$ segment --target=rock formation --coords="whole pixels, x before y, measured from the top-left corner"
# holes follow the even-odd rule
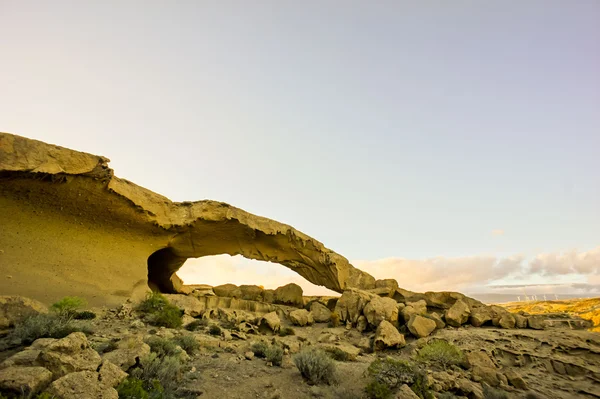
[[[375,287],[375,278],[352,266],[346,258],[326,248],[323,244],[290,226],[246,212],[227,204],[210,200],[178,203],[114,175],[107,158],[76,151],[6,133],[0,133],[0,218],[2,225],[0,232],[0,291],[4,294],[20,294],[48,303],[67,294],[84,296],[94,303],[117,303],[137,292],[146,290],[146,281],[152,287],[164,292],[177,292],[181,290],[181,282],[175,274],[187,258],[226,254],[279,263],[295,271],[312,283],[340,292],[350,288],[370,289]],[[44,281],[44,288],[39,287],[39,281]]]

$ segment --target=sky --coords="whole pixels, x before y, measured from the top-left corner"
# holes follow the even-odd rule
[[[177,201],[215,199],[291,225],[315,238],[378,278],[396,278],[403,287],[416,290],[513,291],[505,285],[536,286],[530,289],[600,294],[600,4],[596,0],[389,1],[317,1],[257,0],[250,6],[245,1],[0,1],[0,130],[108,157],[116,174]],[[186,282],[209,283],[243,282],[275,286],[291,281],[301,283],[308,294],[324,292],[282,266],[221,256],[188,261],[180,273]]]

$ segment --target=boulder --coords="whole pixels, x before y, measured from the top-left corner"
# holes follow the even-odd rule
[[[127,378],[128,374],[121,369],[121,368],[107,360],[104,360],[101,365],[99,371],[99,380],[102,385],[109,387],[117,387],[121,382]]]
[[[480,307],[472,310],[469,320],[471,324],[475,327],[480,327],[486,323],[492,321],[492,312],[491,308],[487,307]]]
[[[52,373],[48,370],[42,367],[34,367],[15,366],[6,368],[0,370],[0,397],[2,393],[18,395],[24,395],[24,397],[29,397],[43,390],[52,380]]]
[[[312,301],[309,308],[315,322],[320,323],[328,323],[331,318],[331,311],[328,307],[321,303],[317,301]]]
[[[339,317],[340,321],[345,322],[349,321],[354,324],[358,321],[359,316],[362,315],[364,307],[376,296],[363,290],[351,289],[345,291],[336,303],[335,312]]]
[[[137,363],[143,357],[150,354],[150,347],[143,341],[143,337],[140,335],[125,337],[119,341],[116,349],[102,355],[102,360],[111,362],[121,368],[121,370],[126,371]]]
[[[213,291],[216,296],[223,297],[237,298],[241,298],[242,294],[241,289],[237,286],[233,284],[229,283],[213,287]]]
[[[427,310],[427,306],[425,300],[420,300],[415,302],[407,302],[406,305],[402,308],[401,313],[405,323],[407,323],[413,315],[422,315],[426,314]]]
[[[529,389],[528,388],[526,383],[524,380],[515,370],[511,369],[507,369],[504,373],[505,377],[506,377],[509,384],[518,389],[525,390]]]
[[[394,279],[380,279],[375,281],[375,288],[387,288],[391,290],[389,291],[394,291],[399,288],[398,282]]]
[[[436,323],[436,328],[439,329],[443,329],[445,326],[446,325],[439,314],[435,312],[431,312],[431,313],[424,314],[423,316],[428,318],[432,320]]]
[[[418,397],[414,392],[407,384],[403,384],[399,389],[395,397],[395,399],[419,399],[419,395]]]
[[[200,298],[207,296],[215,296],[212,286],[205,284],[196,284],[192,285],[183,285],[180,290],[181,294],[190,295],[195,297]]]
[[[472,368],[476,366],[491,368],[495,369],[496,367],[495,365],[489,356],[485,351],[473,351],[466,354],[466,361],[468,368]]]
[[[37,359],[40,365],[51,371],[55,380],[67,374],[80,371],[96,371],[102,360],[98,353],[90,347],[86,336],[81,332],[75,332],[70,334],[66,337],[55,341],[42,350]]]
[[[264,288],[256,285],[241,285],[239,288],[241,292],[241,299],[247,300],[258,301],[263,301],[263,294]]]
[[[436,322],[426,317],[418,315],[413,315],[407,324],[408,329],[415,337],[422,338],[428,336],[436,329]]]
[[[40,362],[38,361],[38,357],[42,349],[43,349],[52,343],[56,341],[56,339],[48,338],[42,338],[33,342],[32,345],[4,360],[0,365],[0,369],[15,366],[40,366]]]
[[[492,324],[497,327],[505,328],[509,329],[515,327],[516,321],[512,313],[500,306],[492,305],[490,308],[492,312]]]
[[[527,317],[524,316],[519,314],[513,314],[513,315],[515,319],[515,327],[519,329],[523,329],[527,328]]]
[[[68,374],[54,381],[47,390],[49,394],[53,395],[58,399],[118,399],[119,395],[114,388],[103,384],[99,379],[99,373],[92,371],[81,371]]]
[[[259,329],[261,332],[270,331],[275,333],[279,331],[281,326],[281,321],[279,317],[276,312],[270,312],[270,313],[263,315],[259,322]]]
[[[271,289],[267,289],[263,291],[263,302],[269,303],[273,303],[274,301],[275,294],[275,290]]]
[[[406,344],[404,336],[389,322],[384,319],[377,328],[374,339],[373,344],[374,350],[382,350],[388,348],[404,347]]]
[[[193,296],[184,295],[180,294],[163,294],[167,299],[170,303],[182,310],[184,314],[188,315],[192,317],[197,317],[201,315],[205,309],[205,303],[201,301],[197,298]]]
[[[312,314],[305,309],[296,309],[298,310],[291,311],[288,316],[291,322],[295,325],[303,327],[303,326],[310,325],[314,324],[314,320]]]
[[[274,294],[274,299],[273,303],[299,307],[303,307],[303,290],[299,285],[292,283],[276,288]]]
[[[366,317],[364,315],[360,315],[358,319],[356,325],[356,329],[361,333],[368,329],[369,324]]]
[[[361,352],[361,349],[353,345],[346,343],[339,343],[337,344],[322,344],[318,346],[320,348],[328,352],[332,352],[334,351],[338,352],[343,353],[346,358],[346,360],[351,361],[355,361]]]
[[[397,302],[390,298],[384,297],[374,296],[366,305],[363,310],[363,313],[369,323],[374,326],[378,326],[381,321],[386,320],[392,323],[397,323],[398,317],[398,311]]]
[[[455,327],[459,327],[467,321],[471,312],[467,304],[463,300],[459,299],[446,311],[445,316],[446,323],[451,326]]]
[[[538,330],[542,330],[546,328],[547,327],[547,323],[544,316],[542,315],[532,315],[527,318],[528,327],[532,329]]]
[[[424,295],[420,294],[407,290],[401,288],[397,288],[392,294],[392,298],[398,302],[401,303],[405,303],[410,301],[414,302],[419,300],[424,299]]]
[[[15,295],[13,296],[0,296],[0,330],[14,326],[14,324],[29,316],[41,313],[48,313],[48,307],[40,302],[21,296]]]
[[[499,386],[501,382],[499,375],[495,368],[478,366],[474,366],[471,371],[473,381],[485,383],[493,387]]]

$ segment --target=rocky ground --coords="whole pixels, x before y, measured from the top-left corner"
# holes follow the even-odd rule
[[[269,294],[272,303],[264,302],[265,294],[260,290],[263,301],[216,296],[215,292],[231,295],[231,291],[203,287],[191,290],[190,295],[164,295],[171,303],[183,310],[183,328],[157,327],[147,312],[136,310],[136,304],[128,302],[116,308],[96,308],[96,319],[80,322],[90,324],[86,335],[76,332],[60,340],[41,338],[28,345],[16,338],[10,320],[25,314],[44,313],[43,305],[13,297],[0,297],[0,330],[4,328],[0,342],[0,394],[19,396],[21,392],[49,392],[39,398],[118,398],[117,388],[124,379],[145,367],[143,359],[156,349],[156,341],[181,343],[172,353],[183,365],[176,384],[178,398],[367,398],[366,387],[374,378],[367,370],[376,359],[405,360],[424,373],[429,397],[508,398],[600,398],[600,334],[549,323],[543,317],[508,313],[482,304],[456,293],[437,293],[417,294],[395,288],[374,292],[349,290],[340,298],[303,298],[293,286]],[[336,382],[332,384],[310,384],[295,365],[294,357],[308,348],[320,348],[335,358]],[[444,341],[462,351],[462,360],[445,365],[442,361],[423,360],[424,349],[437,341]],[[258,341],[282,348],[282,362],[259,358],[252,349]],[[400,382],[390,398],[412,398],[419,397]],[[195,344],[185,346],[180,337],[191,337]]]

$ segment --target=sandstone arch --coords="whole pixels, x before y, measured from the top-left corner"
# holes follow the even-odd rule
[[[0,232],[0,265],[11,279],[0,278],[0,292],[19,293],[44,301],[49,301],[66,292],[98,298],[97,302],[108,301],[131,294],[135,287],[142,287],[148,278],[156,288],[165,291],[178,291],[180,283],[174,274],[187,258],[226,254],[279,263],[295,271],[312,283],[340,292],[350,287],[367,289],[374,287],[375,278],[351,265],[346,258],[326,248],[323,244],[288,225],[263,217],[257,216],[227,204],[210,200],[193,202],[174,203],[167,198],[115,176],[109,167],[107,158],[79,152],[6,133],[0,133],[0,217],[5,227]],[[33,288],[42,276],[55,284],[43,292]],[[148,275],[149,262],[152,262],[152,276]]]

